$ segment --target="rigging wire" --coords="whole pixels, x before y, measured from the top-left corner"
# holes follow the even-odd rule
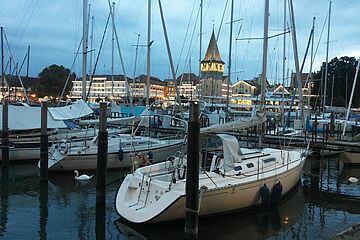
[[[185,62],[183,70],[184,72],[186,68],[187,70],[188,65],[188,61],[186,61],[189,57],[190,56],[191,56],[194,51],[197,41],[200,36],[199,34],[197,39],[196,37],[193,47],[192,45],[194,38],[197,25],[197,23],[199,19],[200,11],[200,7],[199,7],[195,21],[192,33],[190,40],[190,42],[187,53],[185,58]],[[192,46],[193,48],[191,51]]]
[[[227,7],[228,3],[228,0],[226,0],[226,1],[223,12],[222,17],[220,23],[220,24],[217,35],[216,40],[218,41],[222,26],[223,22]]]
[[[74,67],[77,59],[78,54],[76,54],[73,61],[72,65],[66,80],[63,88],[61,93],[59,97],[59,101],[57,105],[58,107],[62,98],[66,88],[69,80],[71,76],[74,71]],[[82,38],[81,40],[78,47],[77,52],[79,52],[83,41],[82,42]]]
[[[16,44],[20,42],[21,42],[25,33],[26,29],[27,29],[31,19],[39,2],[39,0],[38,0],[34,3],[36,4],[30,3],[30,5],[27,9],[25,14],[22,19],[20,24],[16,31],[15,35],[13,37],[10,42],[10,47],[13,43],[15,46],[19,44]],[[25,23],[25,25],[22,30],[21,29],[21,27],[24,23],[28,14],[29,12],[29,16],[28,19]],[[13,53],[15,56],[16,50],[17,52],[17,48],[16,46]],[[17,37],[19,33],[19,35],[21,36]],[[17,40],[17,42],[14,41]],[[19,32],[21,31],[21,33]]]
[[[95,75],[96,69],[98,64],[101,51],[103,46],[104,40],[107,30],[107,29],[109,22],[111,14],[111,11],[108,16],[106,24],[104,30],[100,45],[97,56],[94,67],[93,72],[91,76],[89,87],[88,86],[88,91],[86,95],[86,101],[89,97],[90,91],[91,89],[93,76]]]
[[[175,72],[176,74],[177,72],[182,55],[184,49],[185,43],[187,39],[188,32],[190,27],[190,25],[192,18],[195,7],[195,5],[196,1],[195,0],[191,11],[191,12],[187,27],[184,39],[182,45],[180,53],[176,67]],[[196,24],[195,25],[196,27]]]

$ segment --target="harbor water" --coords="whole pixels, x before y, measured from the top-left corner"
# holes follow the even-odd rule
[[[184,229],[184,221],[179,221],[156,224],[133,225],[121,220],[115,210],[114,203],[115,194],[126,171],[114,171],[108,172],[107,179],[105,217],[96,213],[105,209],[96,209],[96,182],[95,175],[90,181],[83,181],[75,180],[73,173],[59,173],[49,175],[48,184],[40,183],[39,170],[35,164],[10,166],[8,171],[1,171],[0,200],[0,239],[149,239],[183,239]],[[307,159],[299,184],[286,197],[278,207],[271,209],[257,208],[231,214],[201,218],[199,222],[199,239],[330,239],[336,234],[360,222],[360,183],[349,184],[348,180],[351,176],[360,178],[360,167],[353,167],[343,166],[342,162],[336,157],[329,158],[321,156]]]

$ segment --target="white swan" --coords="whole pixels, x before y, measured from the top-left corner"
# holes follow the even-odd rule
[[[354,177],[349,177],[348,182],[349,183],[357,183],[358,182],[358,178]]]
[[[75,179],[80,180],[88,180],[92,178],[93,176],[94,175],[89,176],[85,174],[83,174],[79,176],[79,172],[76,170],[74,170],[74,172],[76,175],[75,174]]]

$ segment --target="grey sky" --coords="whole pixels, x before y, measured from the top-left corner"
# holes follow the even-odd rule
[[[35,76],[45,67],[54,64],[61,64],[70,69],[76,48],[79,43],[82,32],[82,0],[54,0],[50,1],[40,0],[17,0],[9,1],[1,0],[0,23],[4,28],[14,54],[16,62],[21,62],[26,53],[27,46],[31,45],[31,62],[30,75]],[[190,70],[188,62],[191,61],[191,71],[198,74],[199,44],[199,27],[197,22],[193,39],[191,38],[199,8],[200,0],[162,0],[171,48],[175,65],[179,64],[177,76],[182,72]],[[357,20],[360,0],[334,0],[332,9],[329,59],[346,55],[356,57],[360,55],[360,21]],[[127,75],[133,76],[135,55],[136,33],[141,34],[140,44],[145,44],[147,35],[147,0],[116,0],[116,25]],[[318,41],[328,12],[329,0],[294,0],[299,56],[302,61],[311,28],[313,15],[316,17],[315,46]],[[237,78],[248,79],[258,75],[261,71],[262,40],[252,41],[233,41],[232,68],[232,81],[235,82]],[[263,18],[264,0],[235,0],[234,19],[244,19],[235,23],[233,38],[256,37],[263,37]],[[155,42],[152,46],[151,69],[151,74],[162,79],[170,77],[170,71],[159,12],[158,1],[152,0],[152,38]],[[202,55],[204,55],[214,26],[217,35],[226,0],[204,0],[203,37],[203,48]],[[97,54],[108,13],[108,5],[107,0],[88,0],[91,5],[91,15],[95,17],[94,28],[94,53]],[[271,82],[279,82],[282,76],[282,37],[270,39],[269,44],[269,54],[268,75]],[[283,27],[283,0],[270,0],[270,35],[278,33]],[[218,44],[223,61],[228,64],[229,32],[230,4],[229,2],[218,40]],[[105,42],[96,74],[111,73],[111,29],[109,28],[106,35]],[[325,60],[327,27],[325,27],[316,58],[314,69],[318,69],[321,62]],[[146,74],[146,48],[140,48],[138,58],[136,75]],[[294,68],[292,50],[292,44],[288,39],[287,48],[289,61],[288,66],[290,73]],[[116,51],[115,58],[115,73],[122,74],[119,57]],[[192,18],[181,58],[180,53],[184,41],[189,19],[193,8]],[[75,72],[81,74],[81,57],[78,57]],[[6,47],[6,62],[10,55]],[[309,71],[308,63],[303,71]]]

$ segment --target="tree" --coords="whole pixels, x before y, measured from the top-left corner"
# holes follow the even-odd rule
[[[357,60],[353,57],[344,56],[339,59],[336,57],[329,62],[328,67],[328,71],[326,97],[326,105],[329,106],[331,105],[331,98],[333,95],[333,106],[347,107],[350,97],[350,95],[355,75],[357,63]],[[325,73],[325,63],[323,63],[319,72],[315,73],[314,79],[319,80],[314,82],[313,94],[318,95],[323,91],[324,91],[324,87],[321,83],[320,79],[325,79],[324,75]],[[360,76],[358,76],[357,84],[355,89],[352,107],[360,107]],[[321,100],[317,99],[317,106],[319,106]],[[334,81],[334,87],[332,85]]]
[[[38,93],[39,97],[49,96],[56,97],[60,96],[66,82],[66,80],[69,74],[70,70],[61,65],[61,66],[54,64],[50,66],[43,69],[39,74],[39,80],[35,86],[35,91]],[[76,77],[75,73],[72,73],[69,80],[64,93],[64,95],[68,95],[72,87],[72,82]]]

